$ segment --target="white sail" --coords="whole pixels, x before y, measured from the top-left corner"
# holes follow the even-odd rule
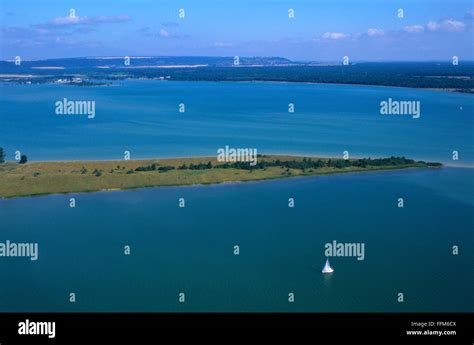
[[[322,271],[322,273],[332,273],[334,271],[333,268],[332,269],[329,263],[329,261],[330,260],[326,259],[326,262],[324,267]]]

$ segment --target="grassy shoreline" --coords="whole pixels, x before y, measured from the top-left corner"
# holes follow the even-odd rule
[[[101,191],[134,189],[167,186],[182,186],[214,184],[265,180],[304,176],[326,175],[330,174],[393,170],[412,168],[423,168],[440,165],[436,163],[417,162],[410,160],[397,160],[385,165],[374,165],[386,163],[382,160],[353,159],[346,161],[335,159],[281,155],[264,155],[258,157],[258,165],[253,167],[245,163],[224,164],[217,161],[215,157],[171,158],[163,159],[92,161],[62,161],[36,162],[24,164],[8,163],[0,164],[0,198],[8,198]]]

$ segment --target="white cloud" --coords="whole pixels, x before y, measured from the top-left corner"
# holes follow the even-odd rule
[[[368,35],[373,37],[374,36],[383,36],[385,33],[385,31],[381,29],[373,28],[369,28],[367,32]]]
[[[168,31],[164,29],[160,29],[159,34],[160,37],[164,37],[167,38],[171,36],[170,32],[168,32]]]
[[[427,23],[427,29],[431,31],[439,31],[439,30],[455,32],[463,31],[464,30],[466,26],[464,22],[458,20],[452,19],[445,19],[444,21],[438,22],[431,21]]]
[[[449,31],[463,31],[465,27],[465,25],[463,22],[456,20],[452,19],[448,19],[443,22],[444,27]]]
[[[88,17],[81,17],[77,16],[73,17],[68,16],[64,17],[56,17],[51,20],[51,24],[56,25],[61,25],[78,24],[84,21]]]
[[[214,42],[214,47],[223,48],[227,47],[231,47],[232,45],[231,43],[225,42]]]
[[[437,22],[431,21],[427,23],[427,29],[431,31],[435,31],[439,29],[440,27],[440,26]]]
[[[404,31],[410,33],[420,33],[424,31],[424,27],[421,25],[412,25],[410,26],[406,26],[404,27]]]
[[[349,36],[343,33],[333,32],[327,32],[322,35],[322,38],[326,39],[339,40],[344,39],[348,37]]]
[[[80,24],[89,25],[105,23],[116,23],[129,21],[132,19],[127,15],[118,15],[116,16],[99,16],[95,17],[79,16],[74,16],[56,17],[51,20],[49,24],[56,26],[75,25]]]

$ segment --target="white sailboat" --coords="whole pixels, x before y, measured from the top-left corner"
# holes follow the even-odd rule
[[[334,271],[332,267],[331,267],[328,259],[326,259],[326,262],[324,267],[322,271],[322,273],[332,273]]]

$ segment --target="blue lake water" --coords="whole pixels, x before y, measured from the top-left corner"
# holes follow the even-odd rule
[[[39,242],[39,260],[34,262],[26,258],[0,258],[0,311],[474,311],[474,215],[474,169],[446,167],[439,169],[411,169],[400,171],[349,174],[206,186],[174,187],[0,200],[0,241]],[[467,165],[473,164],[473,96],[409,89],[304,84],[147,82],[129,81],[110,87],[26,86],[18,85],[0,86],[0,143],[9,153],[20,150],[34,160],[121,158],[124,150],[132,151],[132,158],[147,157],[214,155],[217,148],[226,145],[258,148],[260,153],[285,153],[339,155],[346,149],[354,156],[385,156],[395,155]],[[334,274],[320,274],[325,261],[324,245],[331,241],[365,243],[365,260],[358,261],[355,257],[331,257]],[[96,101],[96,119],[62,117],[54,114],[54,102],[64,98]],[[421,118],[380,116],[379,102],[388,98],[421,101]],[[68,293],[77,293],[77,303],[68,303]],[[452,150],[460,151],[460,161],[451,161]],[[123,246],[131,245],[131,256],[123,255]],[[178,208],[179,197],[186,198],[186,208]],[[179,292],[186,293],[186,303],[178,303]],[[405,199],[405,208],[396,207],[399,196]],[[291,115],[286,110],[291,101],[297,110]],[[69,208],[70,197],[76,197],[77,208]],[[176,111],[182,101],[186,106],[186,113]],[[459,245],[459,255],[452,255],[452,245]],[[397,293],[404,292],[404,303],[397,302]],[[295,208],[288,208],[289,197],[295,198]],[[295,303],[288,303],[289,292],[295,293]],[[240,245],[240,255],[234,255],[234,245]]]
[[[0,310],[140,311],[473,311],[474,257],[473,220],[474,186],[472,169],[444,168],[325,176],[274,181],[105,192],[75,195],[77,202],[75,210],[68,207],[70,195],[66,195],[0,200],[1,236],[3,240],[38,242],[40,247],[39,259],[34,263],[26,258],[0,258],[0,272],[4,283],[0,285]],[[325,261],[324,244],[333,241],[365,243],[365,259],[360,261],[353,257],[330,258],[335,272],[329,276],[320,273]],[[178,292],[186,292],[186,304],[178,303]],[[396,208],[396,202],[401,195],[405,200],[405,208]],[[76,304],[68,303],[69,292],[77,293]],[[295,197],[295,209],[287,208],[288,197]],[[178,208],[179,197],[186,198],[186,209]],[[131,245],[131,256],[124,256],[123,246]],[[405,294],[405,303],[396,302],[399,291]],[[459,256],[452,255],[452,245],[459,245]],[[288,303],[289,292],[295,293],[295,304]],[[240,256],[233,255],[234,245],[240,245]]]
[[[133,81],[124,81],[109,87],[80,87],[60,85],[0,85],[0,102],[2,106],[0,140],[11,160],[17,149],[33,160],[92,159],[122,159],[124,150],[130,151],[133,158],[215,155],[217,149],[224,146],[257,148],[260,153],[285,153],[315,155],[340,156],[347,149],[353,157],[404,155],[413,159],[435,160],[455,165],[474,166],[474,99],[473,95],[412,89],[363,86],[268,83],[240,83]],[[92,100],[96,102],[96,117],[55,115],[55,102],[65,99],[72,100]],[[402,101],[420,101],[422,115],[416,120],[410,116],[380,115],[380,102],[389,98]],[[453,150],[459,151],[459,161],[452,161]],[[288,113],[288,103],[295,104],[295,113]],[[179,103],[185,103],[185,113],[178,113]]]

